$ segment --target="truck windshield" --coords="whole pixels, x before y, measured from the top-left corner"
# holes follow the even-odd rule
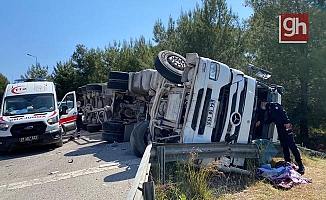
[[[14,96],[9,96],[5,98],[3,106],[3,115],[7,116],[11,115],[30,114],[30,113],[45,112],[54,111],[55,107],[54,100],[54,95],[49,93],[50,94],[33,94]]]

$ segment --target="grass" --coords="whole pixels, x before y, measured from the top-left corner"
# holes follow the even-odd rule
[[[242,175],[234,173],[227,174],[218,171],[211,166],[205,167],[198,167],[191,162],[186,164],[176,163],[171,163],[166,166],[168,176],[166,185],[157,185],[155,190],[156,199],[162,200],[169,199],[173,200],[180,199],[180,200],[187,199],[201,200],[210,199],[221,199],[225,200],[232,199],[253,199],[257,200],[276,199],[288,199],[305,200],[316,199],[320,200],[326,198],[325,182],[326,178],[326,174],[324,171],[326,168],[326,159],[310,156],[304,152],[302,152],[302,157],[306,170],[306,172],[303,177],[312,179],[312,183],[298,185],[288,190],[274,188],[268,181],[255,179],[254,176]],[[274,158],[275,163],[282,158]]]
[[[167,183],[164,185],[157,186],[155,192],[155,197],[160,200],[171,199],[175,200],[178,199],[183,200],[191,198],[192,199],[205,200],[209,200],[213,194],[209,187],[209,186],[213,171],[210,167],[202,167],[200,168],[195,165],[194,162],[189,162],[186,164],[174,162],[172,163],[166,163],[166,174],[168,174]],[[156,170],[153,174],[157,174],[158,168],[154,168],[154,172]]]

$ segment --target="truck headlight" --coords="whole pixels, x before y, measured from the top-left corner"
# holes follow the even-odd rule
[[[58,123],[59,119],[58,121],[58,116],[57,116],[50,118],[46,121],[51,125],[52,125],[56,123]]]
[[[9,128],[9,124],[5,123],[0,123],[0,130],[5,131]]]
[[[219,73],[219,65],[216,63],[212,62],[210,66],[209,77],[209,79],[216,80],[217,80]]]

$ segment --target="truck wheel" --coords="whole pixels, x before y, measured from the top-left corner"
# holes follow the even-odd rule
[[[82,87],[78,87],[78,94],[82,94]]]
[[[129,73],[125,72],[121,72],[111,71],[110,73],[109,71],[108,78],[109,82],[111,80],[119,80],[128,81],[129,79]]]
[[[136,146],[135,139],[133,134],[131,134],[130,137],[130,142],[131,148],[134,154],[135,155],[140,158],[141,158],[143,154],[141,153],[140,152]]]
[[[105,121],[104,123],[103,121],[102,127],[102,131],[106,132],[115,133],[124,133],[124,129],[125,127],[123,123],[119,122]]]
[[[97,90],[98,91],[102,91],[102,86],[99,84],[87,84],[86,86],[86,90],[89,91]]]
[[[100,131],[100,130],[102,126],[102,124],[88,124],[87,127],[87,131],[90,132],[96,132]]]
[[[111,89],[120,90],[128,90],[128,82],[116,81],[109,81],[107,84],[107,88]]]
[[[181,80],[183,72],[186,66],[186,59],[182,56],[174,52],[165,50],[160,52],[159,53],[156,58],[155,61],[154,65],[156,69],[163,77],[172,82],[177,83],[182,83]]]
[[[103,140],[109,143],[117,142],[119,143],[123,142],[124,136],[124,134],[122,133],[116,133],[104,132],[103,130],[102,135],[102,140]]]
[[[148,131],[149,121],[147,120],[141,122],[136,125],[131,133],[130,138],[130,144],[134,154],[138,157],[142,157],[148,144],[147,137],[149,130]]]
[[[82,129],[87,131],[87,128],[88,122],[83,122],[82,125]]]

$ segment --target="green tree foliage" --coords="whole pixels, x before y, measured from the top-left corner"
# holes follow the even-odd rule
[[[153,68],[153,62],[156,54],[153,50],[152,44],[150,42],[146,42],[145,38],[142,36],[138,39],[131,39],[128,43],[125,39],[122,43],[118,42],[115,42],[107,47],[105,49],[105,60],[107,64],[108,62],[109,67],[109,71],[119,71],[134,72],[139,71],[144,69]]]
[[[38,78],[44,78],[49,81],[52,81],[51,76],[52,75],[48,74],[48,66],[45,66],[41,67],[41,66],[38,62],[37,65],[32,65],[30,68],[29,66],[27,72],[23,75],[19,76],[23,79]]]
[[[3,97],[4,91],[6,87],[9,83],[8,79],[1,73],[0,74],[0,104],[2,103],[2,99]]]
[[[78,89],[80,79],[77,75],[77,72],[73,66],[71,60],[70,61],[62,63],[63,62],[58,62],[52,73],[52,78],[55,84],[56,88],[57,96],[59,100],[63,98],[66,93],[72,91],[77,91]]]
[[[325,55],[325,51],[326,41],[325,22],[326,13],[323,11],[324,3],[319,4],[318,1],[310,0],[299,0],[295,1],[287,0],[282,1],[264,0],[248,0],[247,2],[254,10],[254,15],[249,21],[249,26],[248,35],[250,43],[249,52],[253,62],[268,69],[272,72],[274,78],[272,80],[285,86],[287,92],[284,96],[283,103],[286,107],[293,122],[297,125],[296,130],[299,135],[299,142],[303,142],[307,145],[309,125],[311,127],[321,126],[325,128],[325,122],[324,117],[317,117],[317,113],[325,113],[325,106],[320,106],[320,100],[325,97],[325,93],[321,89],[325,84],[322,80],[325,76]],[[278,43],[279,36],[278,21],[278,16],[282,13],[309,13],[309,41],[305,44],[282,44]]]
[[[158,44],[156,49],[160,50],[166,49],[175,51],[183,55],[189,52],[196,52],[200,55],[214,59],[224,63],[234,68],[241,67],[246,63],[245,52],[245,47],[244,28],[241,24],[238,17],[228,8],[225,0],[203,0],[201,8],[198,4],[193,11],[185,12],[181,12],[181,14],[177,21],[175,21],[170,17],[167,28],[165,28],[163,24],[159,19],[154,26],[154,41]]]
[[[80,44],[76,46],[76,49],[72,56],[72,60],[71,61],[72,65],[75,69],[79,78],[80,78],[80,83],[81,85],[85,85],[89,83],[93,83],[105,81],[103,77],[99,72],[99,70],[97,70],[100,66],[96,65],[99,58],[98,58],[100,50],[98,48],[97,50],[93,49],[88,50],[84,45]]]
[[[170,17],[166,27],[159,18],[153,27],[154,39],[154,45],[142,36],[138,39],[133,39],[110,43],[103,49],[88,49],[83,44],[78,44],[69,61],[64,63],[58,62],[54,69],[52,76],[58,91],[58,97],[62,97],[68,91],[75,90],[79,87],[91,83],[100,83],[107,82],[107,75],[109,71],[139,71],[143,69],[153,68],[154,60],[158,52],[165,49],[177,52],[183,55],[189,52],[196,52],[201,56],[208,57],[224,63],[233,68],[238,68],[246,72],[246,68],[248,61],[272,72],[273,76],[270,81],[284,86],[286,91],[282,101],[287,110],[292,121],[296,125],[295,130],[299,135],[299,142],[308,141],[309,128],[326,130],[326,121],[325,117],[326,105],[322,103],[326,96],[324,89],[326,85],[326,55],[326,28],[325,0],[246,0],[247,6],[253,7],[254,13],[247,21],[240,22],[239,18],[228,8],[225,0],[202,0],[201,5],[197,5],[193,10],[185,12],[181,11],[179,18],[175,20]],[[307,44],[279,44],[278,39],[278,16],[282,13],[309,13],[309,40]],[[37,66],[32,66],[22,78],[28,78],[47,77],[48,67],[42,67],[38,64]]]

